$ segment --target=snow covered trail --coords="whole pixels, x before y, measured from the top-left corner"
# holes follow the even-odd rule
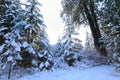
[[[120,80],[120,73],[118,73],[114,71],[114,67],[113,66],[109,66],[103,65],[101,66],[99,66],[91,68],[85,70],[81,70],[72,68],[65,70],[59,69],[51,71],[46,71],[35,73],[37,74],[29,75],[25,76],[17,80]]]

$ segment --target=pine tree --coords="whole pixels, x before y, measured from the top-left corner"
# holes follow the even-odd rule
[[[77,30],[78,30],[75,26],[77,25],[72,24],[69,17],[64,17],[66,18],[63,17],[64,22],[66,25],[64,28],[64,32],[62,38],[61,37],[59,45],[63,45],[61,46],[60,47],[61,51],[60,49],[60,56],[62,56],[64,60],[69,66],[73,66],[75,61],[78,60],[79,56],[78,57],[78,52],[82,49],[81,40],[78,40],[80,39],[73,37],[76,35],[78,35]]]
[[[63,47],[63,46],[61,42],[60,35],[57,43],[56,46],[55,54],[54,52],[55,57],[60,57],[62,54],[61,55]]]
[[[30,67],[35,66],[33,67],[38,67],[41,69],[45,68],[50,69],[53,64],[51,60],[52,56],[52,54],[47,36],[45,29],[45,25],[43,23],[43,18],[41,14],[40,14],[37,6],[36,5],[40,4],[35,0],[27,0],[29,1],[25,4],[22,3],[18,0],[13,0],[15,1],[11,1],[11,5],[7,6],[10,7],[4,12],[6,13],[5,18],[5,19],[1,19],[1,26],[6,26],[5,27],[6,28],[1,28],[0,31],[8,29],[10,31],[5,34],[1,33],[4,38],[4,42],[0,43],[3,45],[0,45],[0,57],[2,61],[4,66],[8,63],[10,62],[12,65],[12,67],[17,66],[15,65],[22,67]],[[9,23],[7,24],[11,26],[7,26],[3,25],[6,24],[7,21],[3,21],[5,20],[10,20],[7,22]],[[6,15],[11,15],[9,16],[13,18],[11,19],[12,18],[6,19],[6,16]],[[21,7],[24,6],[25,6],[25,8]]]
[[[27,9],[26,14],[26,21],[31,24],[31,26],[28,30],[27,36],[28,38],[28,42],[32,44],[36,51],[36,55],[38,59],[36,60],[35,65],[37,62],[38,67],[41,69],[45,68],[49,69],[53,64],[53,62],[51,60],[53,54],[52,53],[51,48],[50,50],[49,40],[47,39],[47,35],[45,29],[46,27],[43,23],[43,17],[41,13],[40,15],[40,11],[38,7],[38,6],[42,5],[36,0],[27,0],[28,4],[25,5],[26,11]]]

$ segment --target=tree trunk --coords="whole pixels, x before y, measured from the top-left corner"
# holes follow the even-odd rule
[[[9,62],[9,69],[8,76],[8,80],[10,80],[11,76],[11,70],[12,62]]]
[[[98,44],[98,49],[103,55],[107,55],[107,52],[105,47],[103,47],[104,43],[103,42],[99,42],[99,40],[101,37],[101,35],[99,27],[97,20],[97,18],[94,11],[94,4],[91,0],[90,4],[90,8],[91,14],[94,24],[94,25],[96,29],[97,36],[99,45]]]
[[[101,34],[99,28],[99,26],[97,22],[96,16],[94,12],[94,7],[92,3],[90,5],[90,12],[88,8],[84,3],[83,6],[84,4],[85,13],[89,23],[92,34],[94,41],[94,45],[97,50],[103,55],[107,55],[107,51],[106,51],[105,47],[101,47],[104,43],[103,42],[99,42],[100,37],[101,39]]]

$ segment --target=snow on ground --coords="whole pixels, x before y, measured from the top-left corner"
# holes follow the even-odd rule
[[[76,69],[74,68],[66,69],[62,70],[64,69],[58,69],[47,71],[38,72],[32,75],[28,75],[18,79],[16,80],[120,80],[120,73],[115,72],[115,70],[114,66],[102,65],[100,66],[98,66],[90,68],[85,70]]]
[[[81,56],[81,60],[80,62],[76,62],[74,65],[74,67],[70,67],[61,60],[61,58],[57,58],[57,56],[54,60],[54,64],[55,63],[52,69],[50,70],[46,70],[39,72],[38,73],[38,69],[30,68],[25,69],[27,68],[14,69],[16,70],[12,71],[11,76],[11,80],[120,80],[120,71],[114,68],[116,67],[112,65],[113,64],[109,65],[107,64],[110,58],[111,57],[105,58],[104,58],[97,54],[96,56],[96,52],[93,51],[89,52],[85,51],[80,53],[82,57]],[[6,71],[1,71],[0,69],[0,80],[7,80],[8,74],[6,74]],[[83,55],[84,54],[86,55]]]

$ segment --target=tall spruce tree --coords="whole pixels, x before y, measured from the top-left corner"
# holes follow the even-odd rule
[[[52,65],[52,63],[51,59],[53,54],[52,53],[51,48],[50,50],[49,40],[47,39],[47,35],[45,29],[46,27],[43,22],[43,18],[42,14],[41,14],[39,9],[38,6],[42,5],[36,0],[27,0],[28,4],[26,4],[26,7],[25,5],[27,11],[26,12],[26,21],[31,24],[31,26],[28,31],[28,37],[27,35],[28,39],[28,43],[29,41],[34,47],[37,52],[36,53],[38,59],[37,64],[38,62],[38,67],[41,69],[45,68],[49,69]]]
[[[6,10],[5,11],[6,15],[3,15],[1,14],[2,17],[5,17],[1,19],[1,24],[0,35],[2,35],[4,40],[5,41],[1,42],[0,48],[0,58],[3,63],[4,66],[6,66],[9,62],[13,68],[15,65],[19,66],[28,67],[33,66],[38,67],[41,69],[45,68],[50,69],[50,68],[52,65],[53,64],[51,60],[52,54],[51,49],[50,51],[50,46],[48,41],[45,29],[45,25],[43,23],[43,18],[41,14],[39,13],[39,9],[37,6],[39,3],[35,0],[28,0],[28,2],[26,3],[22,3],[18,0],[14,0],[9,2],[12,3],[8,5]],[[5,34],[3,32],[3,30],[8,30],[10,31]],[[6,6],[6,4],[2,4],[5,6]],[[5,21],[5,20],[9,20],[10,21]],[[8,23],[6,26],[6,22]],[[24,8],[22,7],[25,6]],[[4,0],[6,1],[8,0]]]

